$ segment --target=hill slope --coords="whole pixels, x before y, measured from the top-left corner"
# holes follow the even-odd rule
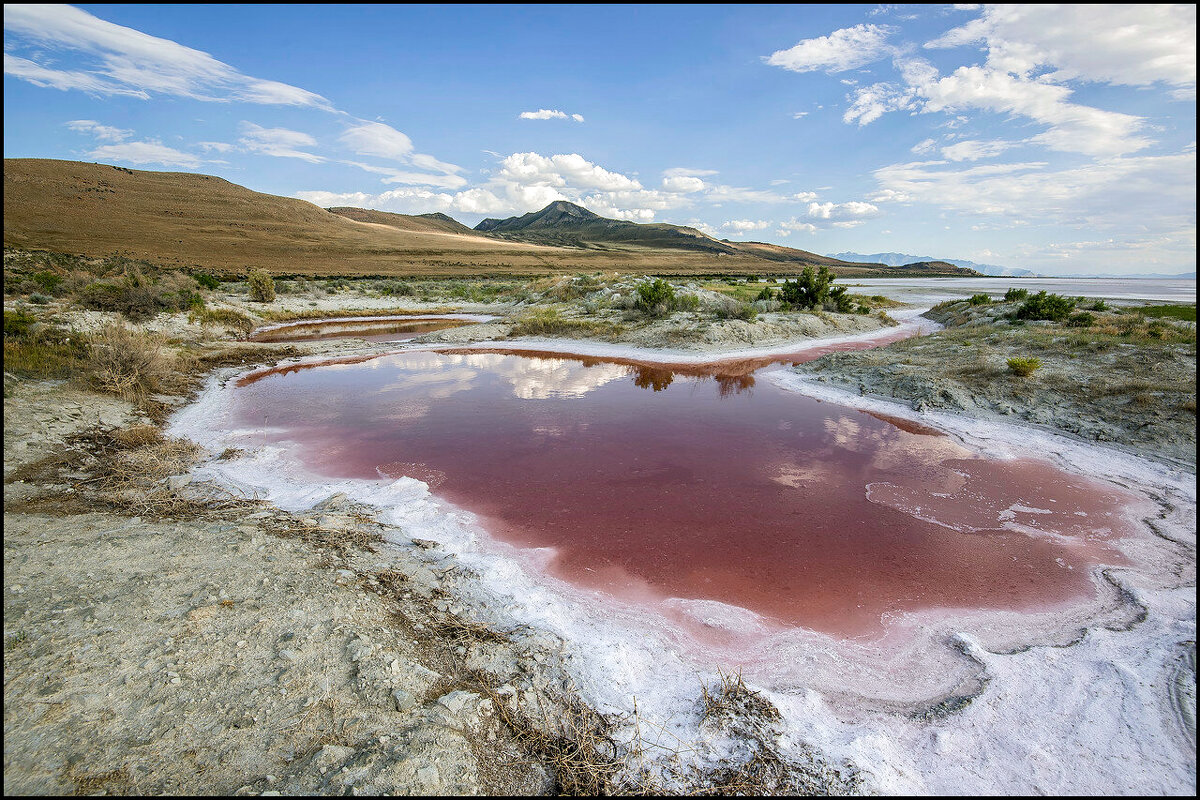
[[[191,173],[142,171],[107,165],[44,159],[4,159],[4,246],[93,256],[118,254],[168,265],[198,267],[217,272],[243,274],[252,267],[278,274],[339,275],[468,275],[616,271],[656,274],[795,274],[808,264],[829,266],[842,276],[912,274],[909,269],[847,263],[803,251],[763,244],[743,244],[714,239],[694,229],[665,224],[643,225],[600,217],[572,204],[556,204],[530,215],[480,225],[488,231],[471,230],[443,214],[405,215],[359,209],[326,210],[304,201],[255,192],[217,177]]]

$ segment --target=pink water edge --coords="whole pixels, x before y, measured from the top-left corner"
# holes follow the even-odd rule
[[[1136,499],[1123,491],[1032,459],[994,460],[979,457],[932,428],[814,400],[753,378],[764,363],[746,360],[701,366],[513,351],[419,351],[258,372],[242,380],[235,396],[235,425],[263,428],[263,442],[296,442],[309,468],[329,478],[413,477],[427,482],[435,495],[478,515],[489,535],[518,548],[553,548],[548,573],[579,586],[664,610],[669,598],[715,601],[754,612],[771,628],[806,628],[839,637],[879,638],[895,615],[948,609],[1041,611],[1094,598],[1093,566],[1126,563],[1113,541],[1134,532],[1126,513]]]

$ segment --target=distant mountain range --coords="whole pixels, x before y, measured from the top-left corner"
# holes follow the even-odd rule
[[[895,266],[916,262],[928,262],[936,260],[928,257],[889,252],[887,253],[863,254],[851,252],[844,252],[829,255],[833,258],[856,263],[880,263]],[[986,276],[1031,277],[1036,277],[1037,273],[1025,269],[1013,268],[987,264],[981,264],[961,259],[936,259],[946,263],[972,270]]]
[[[505,219],[488,218],[478,224],[474,230],[497,238],[547,245],[618,251],[649,249],[685,250],[724,256],[740,256],[801,266],[825,266],[848,275],[851,268],[848,260],[824,256],[804,250],[760,242],[733,242],[727,239],[717,239],[694,228],[664,223],[639,223],[602,217],[576,204],[565,201],[556,201],[538,211]],[[914,259],[903,263],[865,262],[865,266],[873,267],[886,274],[902,271],[906,274],[954,275],[973,275],[972,271],[942,261]]]

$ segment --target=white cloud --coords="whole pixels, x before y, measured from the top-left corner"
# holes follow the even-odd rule
[[[103,162],[117,162],[137,164],[155,164],[193,168],[197,168],[204,162],[195,156],[164,145],[154,140],[138,142],[126,142],[101,146],[89,152],[87,157]]]
[[[203,52],[100,19],[80,9],[66,5],[38,4],[6,4],[4,9],[5,51],[28,47],[27,58],[5,52],[5,73],[40,86],[84,91],[96,95],[125,95],[148,99],[155,94],[178,96],[204,101],[235,101],[276,105],[303,106],[335,111],[329,101],[317,94],[290,85],[248,76]],[[86,57],[92,62],[72,70],[52,69],[54,51],[71,50]]]
[[[682,193],[691,193],[701,191],[708,185],[698,177],[680,175],[676,176],[665,177],[662,182],[663,191]]]
[[[67,127],[74,131],[91,135],[100,141],[119,142],[125,141],[133,135],[133,131],[103,125],[93,120],[74,120],[66,123]]]
[[[1078,79],[1122,85],[1147,86],[1158,82],[1177,87],[1194,87],[1196,80],[1196,6],[1191,4],[1130,4],[1074,5],[1025,4],[985,6],[982,16],[924,45],[928,48],[946,48],[982,42],[988,47],[987,66],[1026,78],[1043,66],[1055,70],[1042,79],[1057,81]]]
[[[298,149],[299,148],[316,146],[316,140],[308,134],[283,128],[265,128],[249,122],[242,122],[242,135],[238,143],[251,152],[277,157],[297,158],[312,163],[320,163],[327,160],[323,157]]]
[[[535,112],[526,111],[519,114],[520,119],[538,120],[561,119],[571,119],[577,122],[584,122],[583,116],[579,114],[569,114],[560,110],[541,109]]]
[[[433,174],[413,172],[389,167],[378,166],[355,161],[341,161],[341,163],[356,167],[365,171],[385,176],[380,181],[385,184],[394,183],[433,186],[450,189],[457,189],[467,185],[467,180],[461,176],[448,174]]]
[[[532,152],[512,154],[503,160],[497,177],[501,181],[507,181],[524,186],[563,187],[569,186],[580,189],[598,189],[607,191],[630,190],[639,190],[643,188],[638,181],[615,172],[611,172],[588,161],[578,154],[563,154],[546,157]]]
[[[677,167],[664,170],[662,174],[665,177],[677,177],[684,176],[705,177],[718,174],[718,171],[714,170]]]
[[[863,219],[876,216],[880,213],[879,208],[871,203],[859,201],[851,201],[839,204],[830,202],[822,203],[811,202],[806,212],[809,219],[828,221],[835,223]]]
[[[973,161],[996,156],[1013,147],[1017,143],[1005,141],[992,141],[964,140],[941,148],[941,154],[945,159],[956,162],[967,161]],[[919,152],[914,148],[913,152]]]
[[[789,49],[777,51],[764,59],[767,64],[798,72],[821,70],[832,73],[845,71],[866,65],[890,55],[892,50],[886,43],[887,37],[896,31],[893,27],[868,24],[861,24],[856,26],[835,31],[827,36],[804,40]]]
[[[721,228],[732,230],[742,233],[750,231],[766,229],[771,224],[767,221],[763,220],[730,220],[722,224]]]
[[[928,138],[915,145],[909,151],[916,154],[922,154],[930,152],[936,148],[937,141],[931,138]]]
[[[902,88],[891,83],[881,82],[856,90],[851,105],[843,114],[843,121],[848,124],[855,122],[861,127],[877,120],[884,114],[892,111],[913,108],[915,92],[911,89]]]
[[[791,115],[793,119],[800,119],[808,115],[810,112],[805,111],[803,112],[795,112]]]
[[[1107,158],[1082,166],[1054,170],[1043,161],[958,167],[939,160],[896,164],[874,171],[882,193],[969,214],[990,215],[1048,225],[1080,226],[1092,230],[1120,230],[1145,232],[1162,229],[1175,229],[1195,224],[1195,152],[1176,155]]]
[[[345,130],[338,141],[350,148],[357,154],[406,162],[413,150],[413,143],[407,135],[383,123],[361,121]]]
[[[196,143],[198,147],[207,152],[228,153],[235,149],[233,145],[228,143],[220,142],[203,141]]]

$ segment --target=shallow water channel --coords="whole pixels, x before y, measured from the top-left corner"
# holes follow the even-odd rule
[[[412,477],[427,482],[435,495],[475,514],[490,535],[519,548],[553,548],[546,568],[553,576],[673,615],[669,599],[702,600],[752,610],[767,629],[806,628],[839,637],[877,638],[898,615],[968,609],[1043,610],[1077,604],[1094,597],[1093,565],[1126,563],[1112,541],[1133,531],[1124,512],[1133,499],[1120,490],[1033,460],[983,459],[934,429],[816,400],[755,378],[766,365],[813,358],[822,352],[697,366],[529,352],[461,349],[423,350],[261,371],[242,378],[234,395],[234,425],[261,431],[260,444],[294,443],[311,471],[331,479]]]

